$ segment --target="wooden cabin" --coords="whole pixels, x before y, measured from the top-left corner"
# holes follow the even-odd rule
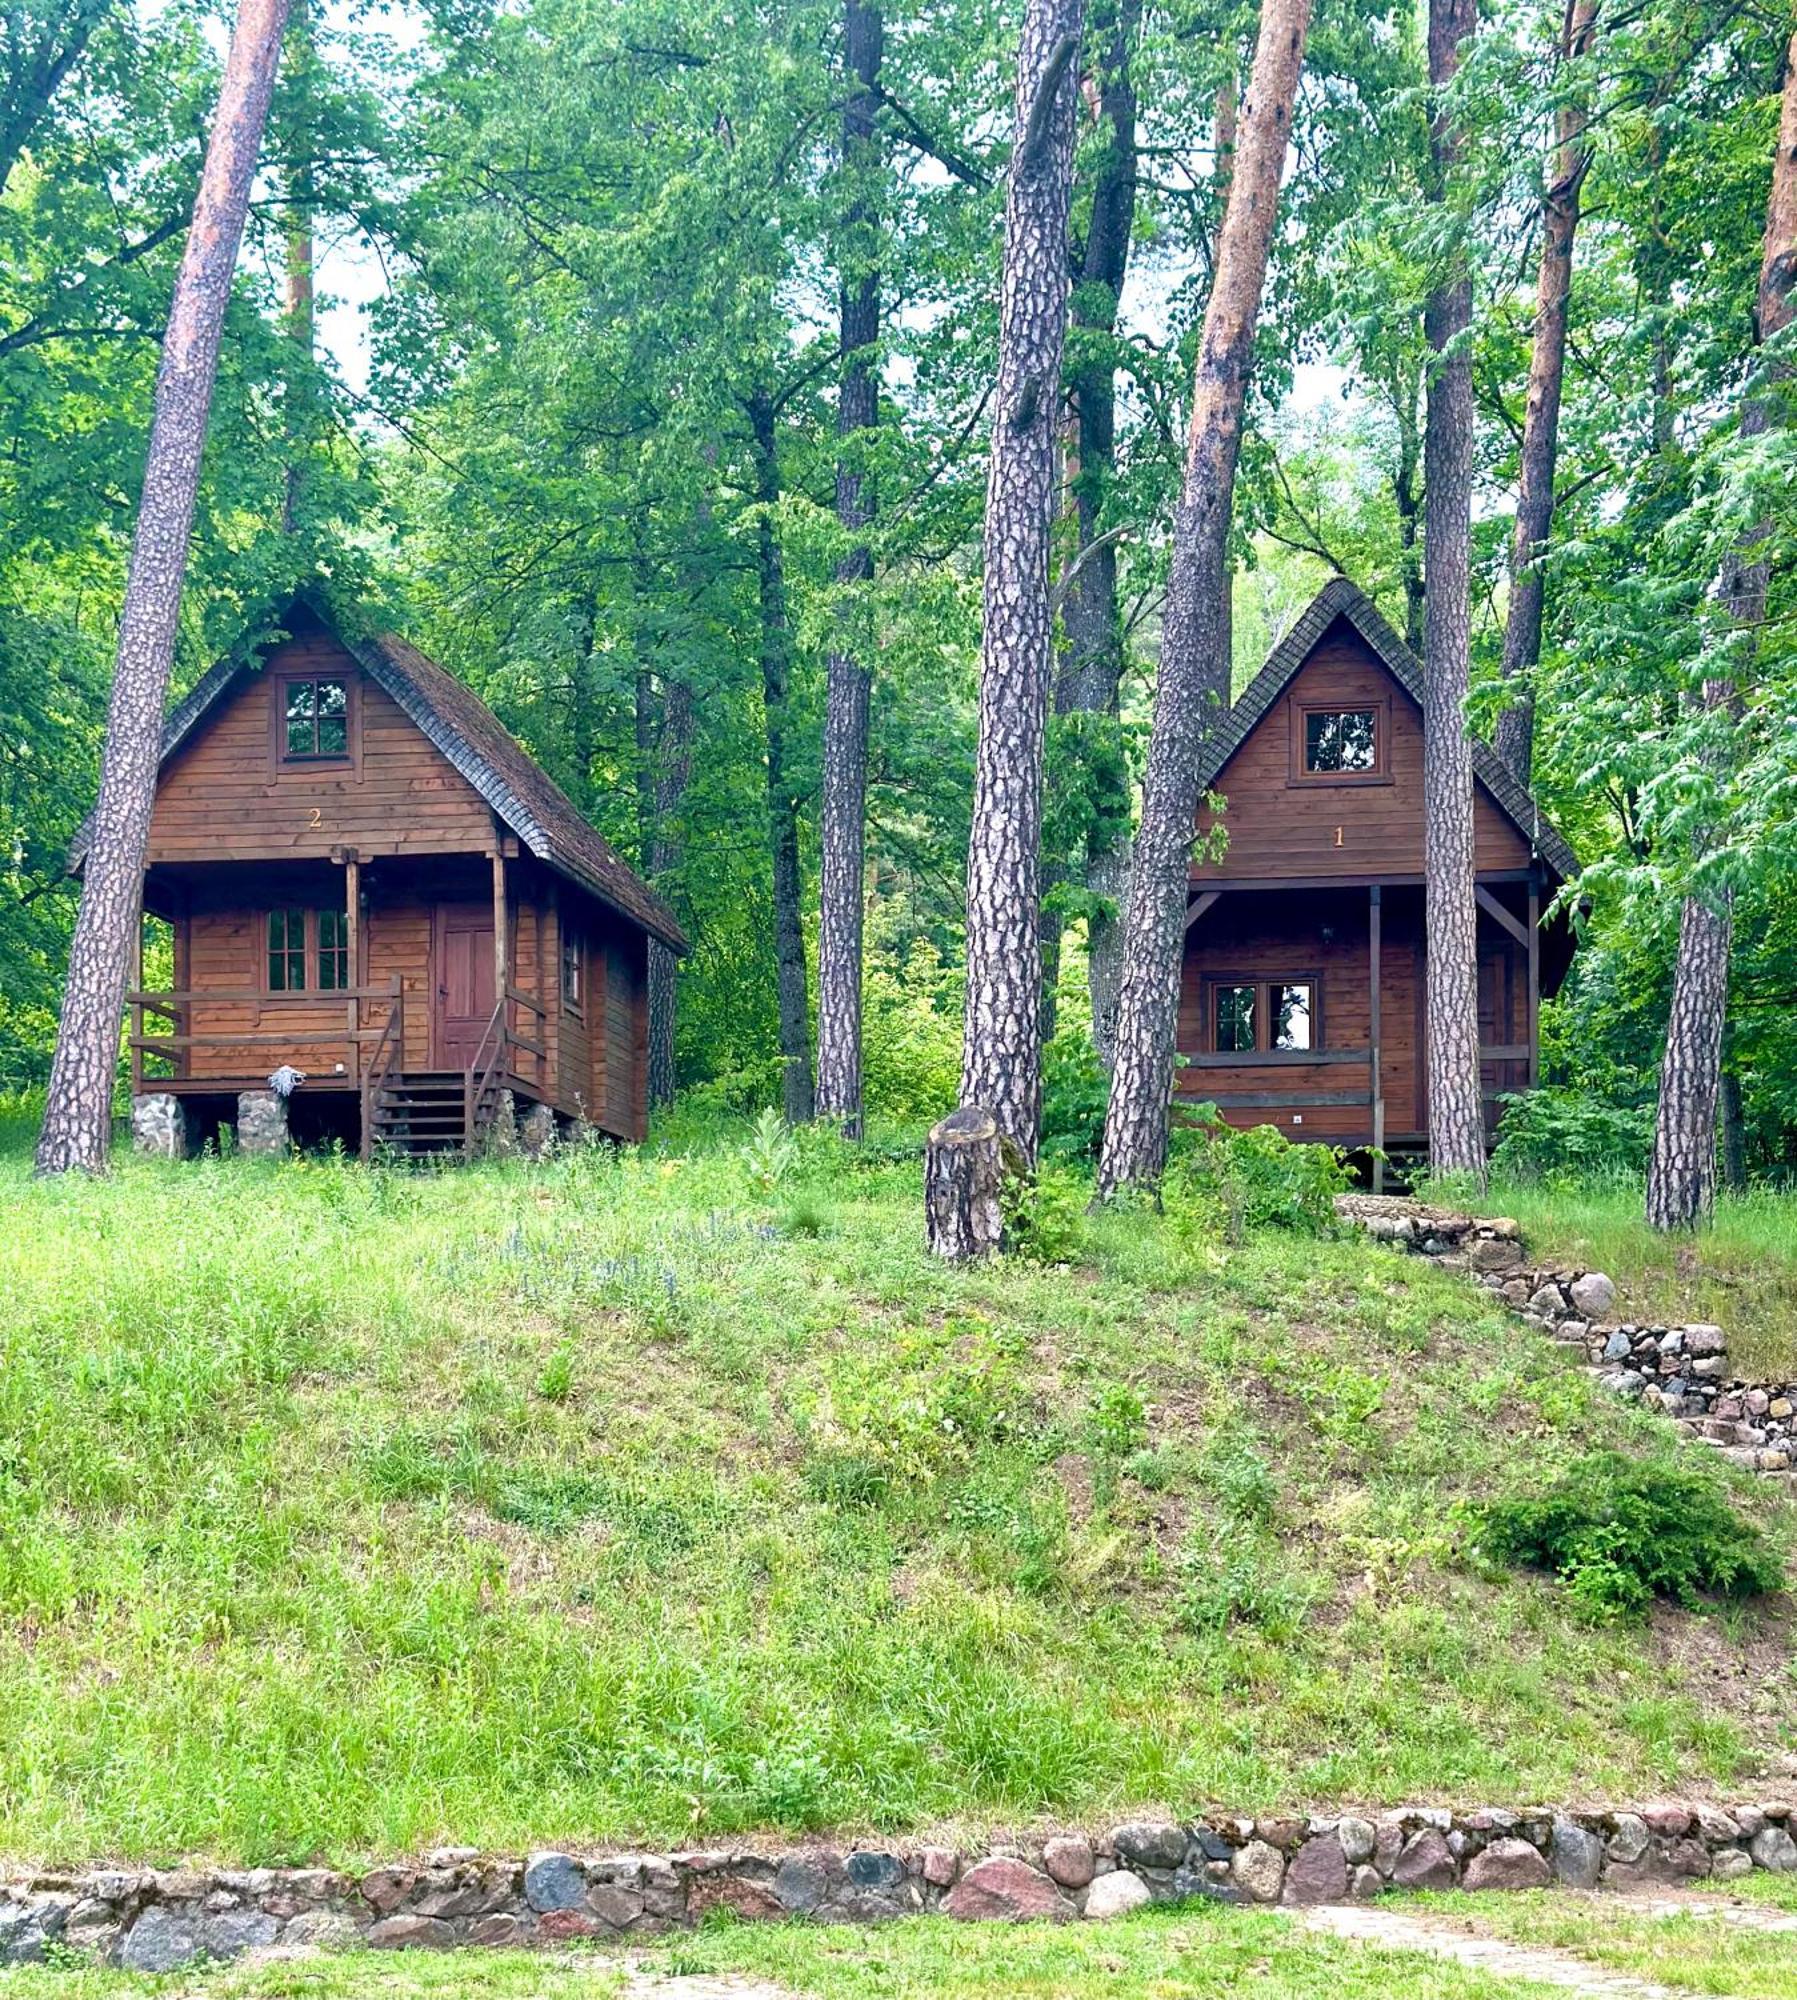
[[[687,943],[669,908],[610,848],[470,689],[400,638],[354,634],[318,600],[304,596],[281,616],[282,638],[221,660],[166,723],[144,880],[144,910],[173,927],[173,988],[130,994],[133,1096],[165,1092],[201,1134],[217,1129],[283,1065],[303,1074],[286,1105],[296,1139],[339,1137],[362,1152],[474,1150],[510,1092],[515,1113],[586,1123],[626,1141],[646,1128],[647,962],[652,940],[678,955]],[[80,870],[85,829],[70,859]]]
[[[1289,1137],[1377,1151],[1420,1151],[1426,1142],[1422,665],[1367,597],[1344,578],[1323,588],[1233,707],[1206,751],[1202,782],[1227,802],[1222,814],[1200,813],[1201,833],[1221,824],[1228,839],[1221,859],[1196,861],[1191,871],[1179,1023],[1179,1093],[1186,1102],[1211,1101],[1232,1126],[1274,1125]],[[1539,1000],[1563,979],[1572,952],[1568,926],[1542,917],[1557,888],[1579,868],[1572,850],[1487,744],[1474,741],[1480,1052],[1489,1131],[1494,1132],[1500,1097],[1537,1081]]]

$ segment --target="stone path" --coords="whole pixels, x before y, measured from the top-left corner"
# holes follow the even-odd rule
[[[1284,1912],[1306,1927],[1355,1944],[1436,1955],[1480,1972],[1607,2000],[1690,2000],[1689,1989],[1676,1989],[1597,1968],[1570,1952],[1547,1946],[1521,1945],[1482,1936],[1461,1920],[1441,1914],[1421,1914],[1390,1907],[1343,1905]]]
[[[627,1973],[623,2000],[796,2000],[787,1990],[758,1981],[732,1976],[696,1975],[662,1975],[635,1969]]]

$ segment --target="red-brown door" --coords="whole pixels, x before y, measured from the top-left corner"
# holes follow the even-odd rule
[[[433,1049],[436,1068],[465,1070],[472,1064],[492,1017],[496,1001],[493,920],[491,906],[444,904],[437,907],[434,929],[435,984]]]

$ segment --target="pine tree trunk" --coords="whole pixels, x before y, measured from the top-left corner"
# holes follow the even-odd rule
[[[159,763],[162,723],[222,328],[278,60],[288,0],[242,0],[163,343],[145,473],[121,619],[100,784],[37,1159],[39,1172],[105,1169],[122,1005],[141,906],[143,868]]]
[[[1536,308],[1521,452],[1519,493],[1510,562],[1510,591],[1501,669],[1515,691],[1497,721],[1493,740],[1499,756],[1525,786],[1531,784],[1534,717],[1533,676],[1540,657],[1545,591],[1542,563],[1551,528],[1574,242],[1583,180],[1592,155],[1584,140],[1588,115],[1583,103],[1569,99],[1558,108],[1555,148],[1544,203]],[[1570,0],[1562,44],[1562,65],[1577,62],[1590,48],[1599,0]]]
[[[316,329],[314,266],[314,227],[315,193],[308,153],[316,138],[302,112],[297,128],[290,136],[292,158],[287,169],[284,292],[284,329],[295,350],[284,413],[288,458],[284,474],[283,531],[292,536],[300,525],[306,458],[312,443],[315,425],[313,372],[315,367]],[[286,52],[292,73],[301,79],[300,104],[310,109],[303,81],[312,59],[308,0],[291,0]]]
[[[761,665],[765,734],[766,803],[772,879],[779,1045],[783,1062],[782,1110],[789,1124],[808,1123],[814,1115],[806,968],[803,941],[797,804],[786,777],[786,735],[791,663],[791,638],[782,557],[775,516],[780,491],[775,407],[772,398],[759,390],[749,400],[758,501],[757,544]]]
[[[1472,315],[1472,284],[1464,249],[1455,249],[1452,269],[1425,305],[1425,331],[1433,362],[1427,396],[1424,445],[1425,601],[1424,810],[1428,1125],[1431,1167],[1437,1174],[1460,1173],[1484,1180],[1485,1148],[1479,1053],[1472,744],[1465,713],[1469,674],[1469,570],[1474,406],[1468,333]],[[1476,0],[1430,0],[1429,81],[1437,93],[1450,84],[1477,24]],[[1439,111],[1431,134],[1438,200],[1446,201],[1459,150],[1457,136]]]
[[[1714,1194],[1717,1110],[1723,1027],[1726,1014],[1732,913],[1732,896],[1724,889],[1707,898],[1689,894],[1684,902],[1645,1204],[1649,1225],[1664,1230],[1695,1227],[1711,1213]],[[1762,343],[1791,325],[1797,281],[1797,37],[1794,33],[1787,50],[1779,132],[1774,159],[1756,311],[1756,338]],[[1721,583],[1731,622],[1747,635],[1742,667],[1749,666],[1768,602],[1770,522],[1762,522],[1745,538]],[[1779,417],[1777,405],[1765,395],[1751,394],[1742,413],[1742,435],[1763,435]],[[1704,703],[1711,712],[1738,707],[1740,695],[1735,684],[1718,679],[1705,682]]]
[[[1067,239],[1082,0],[1026,0],[1016,88],[1016,131],[1007,196],[998,366],[984,531],[983,614],[978,738],[967,878],[967,975],[961,1102],[985,1107],[1029,1162],[1035,1159],[1040,1106],[1040,865],[1043,749],[1053,640],[1048,584],[1057,413],[1069,286]]]
[[[837,1120],[845,1137],[862,1136],[862,996],[866,804],[870,677],[856,646],[844,643],[828,654],[821,800],[817,1115]],[[843,169],[850,188],[845,215],[839,310],[842,360],[837,429],[846,440],[877,427],[880,282],[872,188],[881,160],[876,120],[884,27],[879,7],[864,0],[844,0],[844,55],[853,84],[843,110]],[[844,454],[836,469],[836,506],[839,523],[851,537],[863,532],[875,511],[872,484],[860,457]],[[837,568],[838,585],[854,590],[873,578],[872,552],[864,542],[853,547]]]
[[[668,680],[664,684],[656,749],[653,832],[646,851],[646,873],[650,883],[665,894],[667,877],[679,868],[684,854],[679,816],[690,776],[695,707],[690,686],[684,680]],[[677,959],[671,949],[651,938],[648,947],[647,1011],[648,1015],[648,1102],[653,1109],[672,1103],[676,1092],[675,1045]]]
[[[1309,15],[1309,0],[1265,0],[1195,375],[1182,491],[1176,515],[1151,739],[1130,886],[1127,938],[1110,1097],[1099,1176],[1100,1193],[1157,1182],[1166,1158],[1184,919],[1199,797],[1199,764],[1205,737],[1229,702],[1228,535],[1245,397]]]
[[[1393,484],[1394,503],[1398,514],[1402,581],[1405,597],[1405,635],[1407,644],[1420,656],[1425,644],[1425,592],[1420,546],[1421,503],[1416,488],[1420,455],[1415,400],[1418,383],[1402,366],[1396,406],[1399,453]]]
[[[1131,44],[1140,22],[1140,0],[1103,0],[1093,9],[1092,37],[1102,50],[1095,113],[1104,141],[1093,184],[1091,216],[1073,264],[1072,325],[1095,339],[1079,346],[1070,375],[1075,424],[1077,470],[1072,481],[1078,546],[1061,613],[1068,646],[1055,678],[1055,712],[1117,717],[1124,660],[1115,543],[1105,539],[1104,513],[1115,475],[1115,370],[1108,352],[1131,252],[1137,176],[1137,99],[1130,68]],[[1127,896],[1130,800],[1126,781],[1094,800],[1100,825],[1085,860],[1085,889],[1113,907],[1088,918],[1088,967],[1093,1039],[1108,1069],[1121,976],[1123,899]],[[1044,949],[1044,1035],[1053,1032],[1052,986],[1059,950]]]

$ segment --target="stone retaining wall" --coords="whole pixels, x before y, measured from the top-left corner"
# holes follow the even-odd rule
[[[1145,1904],[1203,1897],[1262,1904],[1319,1904],[1368,1898],[1388,1889],[1578,1887],[1627,1889],[1797,1870],[1797,1800],[1728,1806],[1670,1803],[1601,1810],[1408,1808],[1365,1814],[1213,1818],[1191,1824],[1139,1819],[1095,1839],[1077,1831],[993,1849],[971,1860],[947,1848],[801,1846],[782,1851],[591,1855],[546,1851],[519,1859],[451,1848],[354,1876],[322,1868],[44,1873],[0,1885],[0,1963],[41,1961],[65,1952],[148,1973],[262,1949],[505,1947],[593,1939],[634,1939],[692,1925],[716,1909],[743,1917],[863,1923],[927,1911],[969,1920],[1109,1918]]]
[[[1469,1217],[1403,1198],[1350,1195],[1338,1198],[1337,1213],[1375,1237],[1429,1258],[1442,1268],[1471,1274],[1524,1318],[1566,1346],[1578,1348],[1605,1389],[1660,1411],[1735,1464],[1765,1473],[1788,1473],[1797,1461],[1797,1383],[1751,1383],[1729,1377],[1726,1335],[1714,1324],[1649,1325],[1615,1319],[1615,1284],[1602,1272],[1532,1266],[1513,1220]]]

